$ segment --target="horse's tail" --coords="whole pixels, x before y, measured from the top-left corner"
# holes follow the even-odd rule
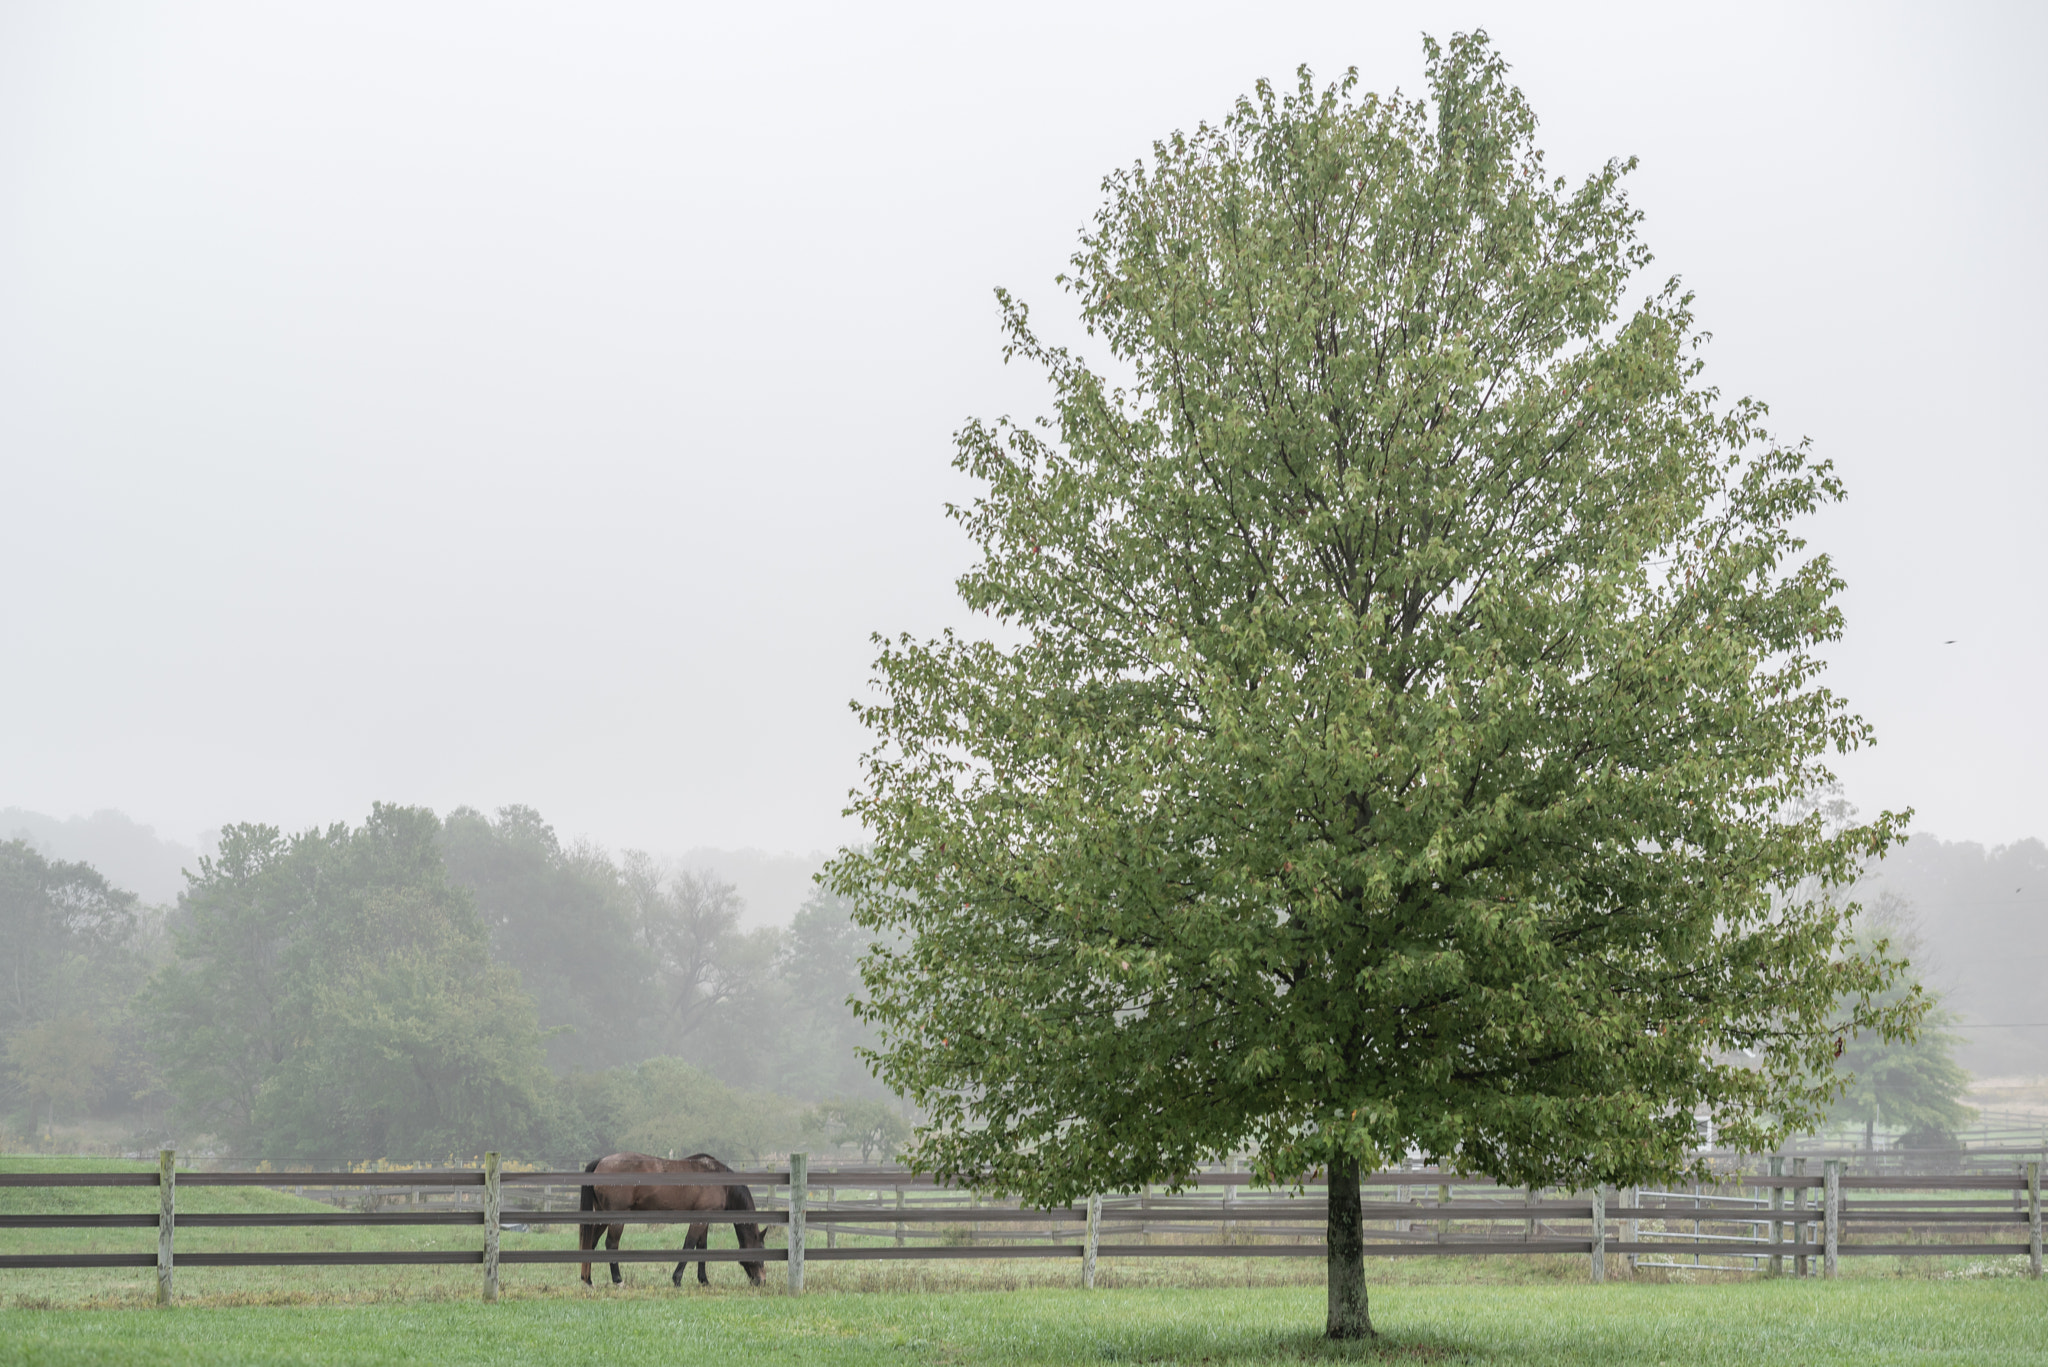
[[[596,1247],[603,1230],[603,1224],[579,1224],[579,1249],[588,1250]],[[580,1188],[580,1210],[593,1212],[597,1207],[597,1194],[595,1186],[586,1184]],[[585,1262],[581,1267],[581,1278],[587,1285],[591,1279],[591,1265]],[[586,1173],[594,1173],[602,1159],[593,1159],[582,1169]]]

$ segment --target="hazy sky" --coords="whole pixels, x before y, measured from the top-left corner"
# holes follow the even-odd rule
[[[1,2],[0,43],[0,803],[63,815],[114,806],[182,841],[219,822],[359,819],[372,800],[538,806],[564,833],[648,848],[833,846],[862,737],[845,708],[867,679],[870,634],[959,623],[949,584],[966,554],[939,505],[965,492],[949,468],[950,434],[966,415],[1037,411],[1037,387],[1001,366],[992,286],[1014,287],[1049,326],[1072,312],[1052,284],[1110,169],[1306,60],[1329,79],[1355,63],[1367,88],[1421,87],[1420,32],[1487,27],[1536,107],[1553,169],[1576,176],[1628,153],[1657,266],[1696,289],[1715,382],[1760,397],[1845,472],[1851,499],[1813,528],[1849,577],[1850,632],[1830,679],[1879,727],[1880,747],[1841,766],[1859,805],[1917,807],[1920,828],[1990,843],[2048,831],[2042,435],[2047,7],[2038,5],[1024,4],[992,6],[121,4]]]

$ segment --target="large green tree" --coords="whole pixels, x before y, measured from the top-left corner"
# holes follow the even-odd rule
[[[224,830],[218,855],[205,859],[178,907],[173,926],[174,956],[149,983],[140,1001],[179,1123],[223,1138],[238,1153],[278,1158],[441,1158],[527,1143],[543,1128],[550,1091],[533,1007],[512,971],[490,961],[488,933],[469,893],[448,879],[440,848],[441,824],[429,810],[378,804],[358,828],[340,824],[286,838],[274,827],[241,824]]]
[[[1042,425],[968,424],[955,461],[984,491],[952,514],[981,551],[960,593],[999,626],[989,637],[883,641],[858,813],[874,838],[829,873],[871,930],[908,933],[864,963],[882,1076],[927,1110],[917,1163],[1043,1202],[1185,1178],[1198,1163],[1252,1146],[1270,1177],[1323,1172],[1330,1191],[1328,1333],[1367,1334],[1359,1175],[1412,1150],[1514,1184],[1636,1183],[1683,1167],[1702,1106],[1745,1148],[1820,1116],[1841,1030],[1905,1028],[1914,1008],[1872,1004],[1893,970],[1882,956],[1845,952],[1845,913],[1827,893],[1895,836],[1894,818],[1830,830],[1808,799],[1828,785],[1827,757],[1867,741],[1866,726],[1820,683],[1817,648],[1841,632],[1837,575],[1794,529],[1841,492],[1828,466],[1767,436],[1759,404],[1723,401],[1702,381],[1689,295],[1637,280],[1649,258],[1613,162],[1575,186],[1546,172],[1531,112],[1482,35],[1428,47],[1425,99],[1269,87],[1106,181],[1106,200],[1064,280],[1109,367],[1042,342],[1006,295],[1008,356],[1044,368],[1057,408]]]

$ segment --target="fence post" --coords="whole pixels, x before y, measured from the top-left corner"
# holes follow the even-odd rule
[[[895,1189],[895,1204],[899,1217],[895,1224],[895,1246],[900,1247],[904,1246],[906,1226],[901,1216],[906,1204],[906,1190],[900,1183]]]
[[[1094,1289],[1101,1220],[1101,1198],[1099,1194],[1089,1195],[1086,1207],[1086,1227],[1084,1239],[1083,1266],[1083,1289]]]
[[[1825,1199],[1824,1222],[1825,1234],[1824,1275],[1831,1279],[1837,1276],[1841,1196],[1842,1159],[1826,1159],[1825,1164]]]
[[[2038,1158],[2027,1161],[2026,1169],[2029,1204],[2029,1271],[2031,1276],[2038,1279],[2043,1275],[2043,1226],[2041,1206],[2041,1175],[2042,1161]]]
[[[1640,1242],[1640,1220],[1637,1213],[1641,1206],[1641,1187],[1632,1185],[1623,1197],[1630,1213],[1623,1227],[1625,1241],[1632,1243]],[[1630,1252],[1624,1260],[1632,1279],[1637,1269],[1638,1253]]]
[[[171,1303],[173,1288],[173,1249],[175,1218],[175,1149],[165,1148],[159,1153],[159,1234],[157,1254],[157,1305],[167,1306]]]
[[[499,1267],[501,1212],[500,1156],[496,1151],[488,1151],[483,1156],[484,1256],[484,1300],[488,1303],[496,1302],[499,1295]]]
[[[1771,1223],[1771,1240],[1774,1250],[1769,1263],[1770,1273],[1773,1277],[1782,1276],[1784,1268],[1783,1253],[1775,1251],[1784,1241],[1784,1221],[1777,1217],[1783,1206],[1784,1188],[1774,1184],[1770,1190],[1770,1207],[1774,1217]],[[1769,1173],[1774,1178],[1782,1177],[1784,1164],[1783,1156],[1772,1156],[1769,1162]]]
[[[1795,1244],[1799,1245],[1802,1249],[1811,1243],[1811,1231],[1809,1223],[1800,1217],[1807,1203],[1808,1190],[1803,1185],[1792,1189],[1791,1202],[1795,1217],[1792,1226]],[[1794,1254],[1794,1272],[1796,1277],[1803,1278],[1809,1275],[1809,1257],[1804,1251]],[[1807,1170],[1807,1160],[1803,1157],[1796,1157],[1793,1161],[1794,1176],[1803,1177]]]
[[[832,1207],[836,1204],[836,1187],[827,1187],[827,1205],[826,1212],[829,1222]],[[828,1223],[826,1227],[828,1248],[836,1248],[836,1225]]]
[[[789,1293],[798,1296],[803,1292],[808,1170],[808,1154],[793,1152],[790,1156],[790,1191],[788,1211],[788,1248],[787,1281]]]
[[[1605,1187],[1597,1184],[1591,1193],[1591,1281],[1596,1284],[1603,1283],[1605,1279],[1606,1231],[1606,1216]]]

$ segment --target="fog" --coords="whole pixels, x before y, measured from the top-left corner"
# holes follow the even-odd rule
[[[2041,10],[2033,7],[1732,7],[1652,17],[1636,6],[1345,5],[1211,6],[932,8],[581,6],[573,13],[481,7],[13,4],[0,11],[0,424],[8,665],[0,677],[0,804],[66,817],[114,807],[180,843],[238,819],[294,826],[358,817],[372,800],[537,807],[564,832],[647,849],[827,850],[854,833],[840,812],[862,739],[845,706],[865,685],[872,631],[930,631],[960,619],[949,590],[966,552],[938,510],[958,494],[948,436],[967,414],[1035,411],[1038,391],[1001,367],[991,287],[1015,287],[1056,333],[1067,310],[1052,283],[1109,170],[1305,60],[1329,78],[1355,62],[1367,87],[1420,86],[1419,31],[1488,26],[1537,107],[1553,167],[1577,175],[1611,154],[1643,158],[1632,184],[1658,264],[1696,288],[1718,383],[1757,395],[1843,469],[1851,498],[1813,528],[1847,573],[1850,630],[1832,679],[1878,726],[1880,746],[1841,768],[1863,808],[1910,806],[1940,836],[1996,843],[2048,832],[2048,743],[2030,717],[2043,651],[2035,525],[2048,496],[2030,400],[2043,361]]]

